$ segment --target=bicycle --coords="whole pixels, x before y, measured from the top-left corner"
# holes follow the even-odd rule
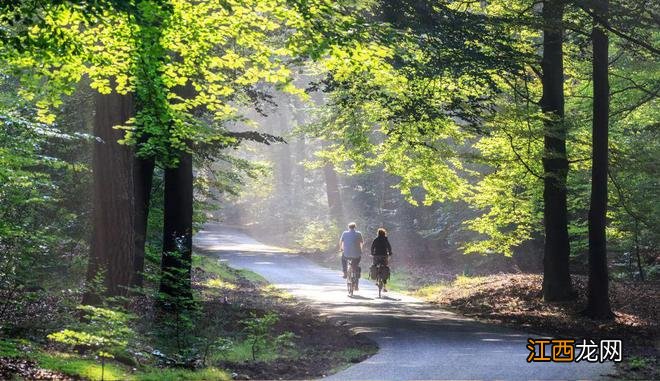
[[[389,268],[386,262],[382,261],[378,261],[374,264],[374,268],[371,273],[370,276],[375,282],[378,288],[378,298],[382,298],[382,291],[385,287],[385,283],[389,277]]]
[[[346,277],[347,284],[348,295],[352,297],[354,292],[358,286],[358,282],[359,278],[358,271],[357,261],[351,258],[347,258],[347,279]]]

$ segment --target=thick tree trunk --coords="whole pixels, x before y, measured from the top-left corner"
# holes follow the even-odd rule
[[[93,163],[94,184],[93,189],[93,228],[90,257],[88,264],[87,279],[89,284],[102,275],[106,293],[110,296],[127,295],[128,287],[133,284],[135,247],[135,235],[133,227],[135,215],[133,192],[133,151],[130,146],[120,145],[117,141],[123,138],[123,131],[114,129],[114,126],[123,124],[134,115],[132,96],[112,93],[107,95],[97,94],[95,100],[94,133],[96,140],[94,144]],[[86,292],[83,298],[83,304],[99,304],[101,295],[96,292]]]
[[[329,210],[330,215],[334,222],[339,226],[343,226],[346,222],[344,219],[343,206],[341,198],[341,194],[339,188],[339,183],[337,174],[333,167],[330,163],[326,163],[323,168],[326,186],[326,191]]]
[[[591,195],[589,217],[589,273],[586,315],[592,318],[601,319],[609,319],[613,318],[608,295],[608,279],[606,233],[606,216],[608,197],[607,183],[608,159],[609,90],[608,73],[608,37],[604,27],[595,20],[592,32],[593,54],[593,142]],[[607,20],[609,0],[598,0],[593,2],[595,15],[601,20]]]
[[[567,224],[567,197],[566,182],[568,171],[568,163],[566,153],[566,125],[564,121],[563,26],[564,2],[555,0],[544,0],[542,14],[544,22],[544,30],[543,55],[541,64],[543,76],[542,80],[543,92],[541,103],[542,110],[550,119],[545,121],[544,154],[543,160],[544,174],[544,217],[545,231],[543,296],[546,301],[559,301],[574,298],[569,271],[569,260],[570,248]]]
[[[164,190],[164,216],[162,268],[160,291],[170,297],[188,299],[192,297],[191,288],[192,233],[193,207],[193,174],[192,157],[190,153],[181,153],[180,162],[176,168],[169,168],[165,170]]]

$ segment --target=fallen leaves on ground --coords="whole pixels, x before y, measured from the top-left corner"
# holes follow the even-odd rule
[[[588,319],[580,314],[586,304],[586,294],[587,280],[586,276],[572,276],[573,286],[577,294],[576,300],[562,303],[547,303],[542,300],[542,274],[499,274],[481,277],[457,277],[455,281],[421,288],[417,293],[432,302],[456,310],[462,314],[484,320],[492,321],[523,329],[532,333],[564,338],[587,339],[623,339],[624,355],[628,358],[641,357],[651,359],[643,373],[635,376],[644,378],[657,376],[657,352],[656,343],[658,335],[660,284],[654,283],[611,281],[610,286],[610,300],[615,319],[611,321],[597,321]]]
[[[8,358],[0,357],[0,379],[15,379],[17,376],[24,379],[37,380],[60,380],[65,381],[74,380],[78,380],[79,378],[66,375],[48,370],[42,369],[33,361],[19,358]]]

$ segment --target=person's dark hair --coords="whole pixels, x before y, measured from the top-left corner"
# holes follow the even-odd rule
[[[377,232],[379,237],[386,237],[387,232],[386,231],[384,228],[379,228]]]

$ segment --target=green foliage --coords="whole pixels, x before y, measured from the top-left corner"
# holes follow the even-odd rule
[[[39,366],[68,375],[80,377],[91,380],[122,380],[131,381],[202,380],[228,380],[232,378],[225,371],[212,367],[205,368],[201,370],[175,369],[146,367],[133,374],[126,368],[114,363],[106,363],[103,370],[102,366],[93,360],[75,357],[71,354],[49,353],[42,353],[36,356]]]
[[[273,335],[272,330],[273,326],[278,322],[279,318],[277,314],[273,313],[268,313],[261,317],[259,317],[253,314],[252,317],[243,321],[245,327],[244,330],[247,336],[247,342],[249,343],[252,357],[252,360],[256,360],[259,355],[265,350],[273,348],[277,348],[286,349],[292,346],[295,335],[291,332],[286,332],[277,336]]]
[[[131,380],[133,376],[129,374],[128,370],[115,364],[107,363],[99,364],[94,360],[79,358],[71,354],[66,354],[56,353],[52,354],[48,353],[41,353],[36,356],[36,360],[40,367],[60,372],[67,375],[82,377],[91,380]]]
[[[18,346],[20,344],[15,341],[11,340],[2,339],[0,342],[0,357],[15,358],[22,356],[22,352]]]
[[[213,367],[209,367],[201,370],[191,371],[193,370],[179,369],[160,369],[156,368],[136,374],[133,379],[137,381],[181,381],[188,380],[192,381],[203,380],[231,380],[231,376],[225,371]]]
[[[208,272],[221,279],[222,280],[233,283],[237,281],[237,276],[233,270],[223,263],[222,263],[216,258],[202,254],[193,253],[192,259],[192,263],[193,267],[200,267],[204,269],[204,271]]]
[[[645,357],[637,356],[633,356],[628,359],[628,363],[631,369],[640,369],[644,368],[648,366],[652,363],[652,359],[647,358]]]
[[[283,0],[223,1],[215,0],[202,3],[183,1],[165,2],[145,0],[136,2],[131,12],[116,12],[111,9],[86,18],[75,5],[66,3],[43,8],[43,22],[33,26],[28,34],[30,38],[56,30],[67,38],[67,48],[58,50],[56,46],[45,44],[26,51],[12,50],[10,46],[2,46],[11,66],[21,73],[24,97],[35,101],[40,107],[39,115],[43,122],[53,122],[53,109],[61,104],[62,94],[71,94],[73,86],[86,75],[91,79],[91,87],[102,93],[114,91],[122,94],[135,93],[137,114],[123,127],[126,131],[124,142],[137,145],[140,156],[153,158],[163,166],[176,165],[179,151],[190,151],[193,145],[211,143],[223,146],[231,145],[236,139],[226,134],[223,123],[239,119],[237,104],[249,103],[259,91],[254,88],[261,84],[270,84],[285,92],[304,94],[293,86],[288,61],[303,41],[297,37],[296,27],[303,27],[306,21]],[[205,119],[199,119],[198,110],[204,109]]]
[[[311,222],[303,224],[303,228],[298,231],[299,237],[294,243],[304,251],[312,252],[315,251],[326,251],[335,248],[337,243],[337,238],[339,235],[339,229],[333,222],[323,222],[311,221]]]
[[[35,106],[18,95],[18,83],[14,77],[7,75],[4,65],[0,65],[0,321],[3,329],[16,330],[50,329],[59,319],[54,319],[50,312],[41,310],[46,306],[39,301],[48,294],[59,299],[62,307],[69,303],[68,298],[72,296],[84,267],[80,254],[86,251],[89,226],[85,211],[89,207],[87,193],[89,184],[88,168],[83,162],[89,158],[86,149],[89,136],[82,132],[86,118],[70,111],[71,102],[66,102],[58,119],[61,128],[35,122]],[[86,104],[77,100],[77,110],[86,110]]]
[[[365,357],[370,355],[375,354],[376,350],[372,347],[371,350],[362,348],[348,348],[341,351],[339,355],[343,360],[344,362],[349,363],[354,363],[360,361]]]
[[[134,335],[133,331],[128,325],[133,316],[122,312],[109,309],[85,305],[82,305],[77,308],[82,314],[82,322],[71,328],[74,329],[65,329],[48,335],[48,339],[63,344],[73,347],[82,347],[87,349],[96,351],[98,356],[104,358],[114,358],[113,353],[120,353],[125,351]]]

